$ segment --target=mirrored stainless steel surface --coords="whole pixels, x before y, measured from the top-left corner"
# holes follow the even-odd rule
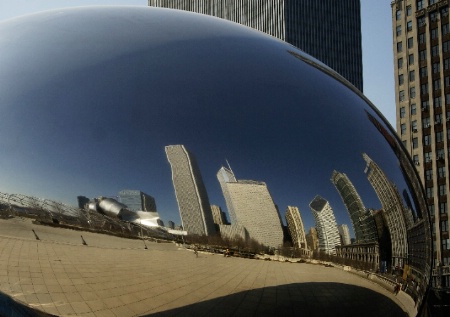
[[[235,250],[251,249],[251,243],[272,256],[289,253],[289,258],[328,263],[383,280],[387,288],[394,288],[396,281],[402,283],[405,297],[413,303],[412,311],[420,310],[429,283],[431,247],[430,229],[425,198],[413,164],[394,131],[370,101],[332,70],[294,47],[252,29],[211,17],[165,9],[125,7],[91,7],[50,11],[0,23],[0,201],[5,218],[27,214],[55,225],[75,223],[94,232],[113,228],[125,235],[149,236],[158,229],[158,238],[181,240],[167,224],[181,225],[187,235],[220,235],[233,247],[233,238],[245,243]],[[125,189],[140,190],[155,198],[157,208],[147,215],[145,210],[134,213],[117,205],[118,193]],[[75,209],[78,195],[91,198],[90,208]],[[213,215],[218,209],[227,214],[225,221],[218,221]],[[16,296],[14,288],[0,289],[5,295]],[[141,271],[146,271],[153,264],[143,263]],[[0,231],[0,242],[10,241]],[[94,197],[103,209],[96,211]]]

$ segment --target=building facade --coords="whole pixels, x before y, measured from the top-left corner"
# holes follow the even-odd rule
[[[294,247],[305,249],[307,244],[306,241],[306,237],[303,222],[298,207],[292,206],[288,206],[285,212],[285,216],[287,224],[288,229],[291,236]]]
[[[341,245],[347,245],[351,244],[350,232],[348,226],[345,224],[341,224],[339,225],[338,226],[338,230],[340,235],[341,241]]]
[[[220,225],[224,225],[228,224],[225,213],[224,213],[220,207],[220,206],[215,205],[211,205],[211,209],[214,223]]]
[[[313,214],[315,220],[317,233],[319,244],[319,250],[328,254],[336,255],[336,251],[335,247],[341,245],[341,243],[337,225],[334,213],[328,201],[323,198],[317,195],[310,203],[310,208]]]
[[[397,131],[403,143],[412,157],[425,189],[431,222],[433,245],[433,273],[432,286],[450,288],[450,245],[448,219],[450,215],[448,210],[449,186],[448,172],[450,149],[450,53],[449,4],[448,0],[400,0],[391,2],[392,14],[394,62],[396,90]]]
[[[361,33],[360,0],[345,0],[340,1],[330,0],[249,0],[245,1],[239,0],[148,0],[148,6],[171,8],[195,12],[218,17],[248,26],[271,35],[289,43],[301,49],[330,67],[339,73],[361,91],[363,90]]]
[[[230,215],[234,214],[234,220],[232,226],[237,224],[240,227],[244,227],[250,238],[268,247],[275,248],[282,246],[284,237],[280,215],[271,196],[266,184],[263,182],[248,180],[237,180],[231,170],[223,167],[218,172],[217,176],[222,188],[225,199]],[[228,175],[227,181],[223,178],[224,172]]]
[[[155,212],[157,211],[155,199],[153,197],[138,190],[123,190],[118,193],[119,201],[128,207],[129,210],[134,211],[144,211]]]
[[[318,238],[317,231],[314,227],[311,227],[309,231],[306,235],[307,246],[309,250],[314,251],[318,250],[319,244]]]
[[[165,147],[165,151],[172,170],[172,179],[176,198],[178,205],[183,228],[188,234],[205,235],[210,235],[215,233],[215,229],[210,205],[207,193],[198,165],[194,156],[182,145],[170,145]]]

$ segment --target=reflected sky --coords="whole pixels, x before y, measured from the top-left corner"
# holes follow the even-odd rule
[[[366,164],[361,153],[367,153],[396,185],[401,194],[407,188],[397,158],[384,137],[369,119],[368,113],[385,125],[379,115],[361,95],[329,74],[302,60],[303,53],[289,45],[258,32],[229,22],[187,13],[174,15],[170,10],[147,8],[91,8],[90,10],[64,9],[0,23],[0,130],[1,166],[0,191],[54,199],[75,205],[77,195],[114,197],[122,189],[138,189],[154,197],[162,219],[180,223],[171,177],[171,169],[164,152],[165,145],[183,144],[196,156],[211,203],[227,209],[215,174],[228,160],[237,178],[265,181],[283,217],[287,205],[299,206],[306,229],[315,225],[308,205],[317,194],[330,202],[338,223],[350,223],[344,204],[330,180],[333,170],[347,174],[368,208],[380,209],[381,205],[364,172]]]

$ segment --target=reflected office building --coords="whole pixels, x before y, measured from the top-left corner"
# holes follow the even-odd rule
[[[208,197],[198,165],[193,155],[182,145],[170,145],[165,147],[166,154],[172,170],[172,178],[176,199],[178,204],[183,228],[188,234],[203,235],[210,235],[215,233],[214,223]]]
[[[141,211],[156,212],[157,210],[155,199],[151,196],[139,190],[123,190],[118,193],[119,200],[122,204],[126,205],[129,210],[134,211]]]
[[[259,243],[269,247],[276,248],[282,245],[284,236],[280,216],[271,196],[266,184],[264,182],[249,180],[237,180],[232,170],[222,167],[217,174],[218,179],[221,186],[232,221],[232,226],[236,224],[245,228],[250,238],[255,240]]]
[[[303,222],[298,207],[292,206],[288,206],[286,210],[285,215],[287,225],[294,247],[304,249],[307,247],[306,237]]]
[[[340,238],[336,221],[335,216],[329,202],[320,196],[316,196],[310,203],[310,208],[313,214],[315,220],[319,244],[319,251],[334,255],[336,254],[336,246],[340,246],[341,244]]]

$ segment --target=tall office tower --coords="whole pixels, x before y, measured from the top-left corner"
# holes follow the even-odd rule
[[[340,238],[336,221],[333,211],[329,203],[323,198],[317,195],[310,203],[310,208],[313,214],[315,220],[317,233],[319,242],[319,250],[324,252],[328,254],[336,254],[335,247],[341,245]]]
[[[315,251],[318,250],[319,243],[318,240],[317,230],[313,227],[311,227],[309,231],[306,235],[307,246],[311,251]]]
[[[237,181],[231,169],[232,168],[228,169],[224,167],[221,167],[218,172],[217,174],[217,178],[221,187],[225,200],[228,211],[229,216],[232,224],[236,223],[236,215],[227,189],[226,184],[232,182],[237,182]]]
[[[373,217],[365,207],[361,198],[353,184],[347,176],[346,174],[335,171],[333,171],[331,181],[335,186],[349,214],[356,240],[357,243],[365,243],[377,241],[377,231]]]
[[[347,245],[351,244],[350,234],[348,226],[345,224],[340,224],[342,225],[338,225],[338,230],[341,238],[342,244],[343,245]]]
[[[148,0],[148,6],[178,9],[210,15],[229,20],[245,25],[269,34],[293,45],[313,56],[339,73],[361,91],[363,90],[361,33],[360,0],[271,0],[249,0],[245,1],[239,0]]]
[[[449,7],[448,1],[426,0],[416,1],[392,1],[393,44],[396,86],[397,130],[399,135],[412,157],[425,188],[431,221],[433,245],[433,276],[432,285],[446,288],[450,288],[450,245],[448,219],[450,215],[448,210],[449,188],[448,170],[450,150],[450,50]],[[448,272],[443,274],[441,279],[440,272]]]
[[[207,235],[215,234],[215,229],[208,197],[199,168],[194,156],[182,145],[170,145],[165,147],[165,151],[172,170],[172,179],[183,228],[188,234]]]
[[[221,184],[222,189],[230,215],[234,215],[234,221],[232,225],[236,224],[245,228],[249,237],[254,239],[265,246],[276,248],[282,245],[284,236],[281,222],[279,214],[268,189],[265,183],[251,180],[237,180],[231,170],[222,167],[217,174],[218,179]]]
[[[224,225],[228,224],[225,213],[222,210],[219,206],[215,205],[211,205],[211,209],[213,218],[213,221],[215,224]]]
[[[123,204],[127,206],[129,210],[134,211],[144,211],[155,212],[157,211],[155,199],[153,197],[138,190],[123,190],[118,193],[119,201]]]
[[[303,223],[298,207],[288,206],[285,213],[285,217],[287,222],[288,229],[292,239],[293,245],[298,248],[306,249],[306,238]]]
[[[394,184],[389,181],[384,173],[378,165],[365,153],[362,153],[363,157],[366,162],[366,167],[365,172],[371,185],[375,191],[377,196],[380,201],[390,234],[392,249],[392,265],[402,267],[407,257],[407,229],[405,221],[405,208],[402,202],[400,194]]]

